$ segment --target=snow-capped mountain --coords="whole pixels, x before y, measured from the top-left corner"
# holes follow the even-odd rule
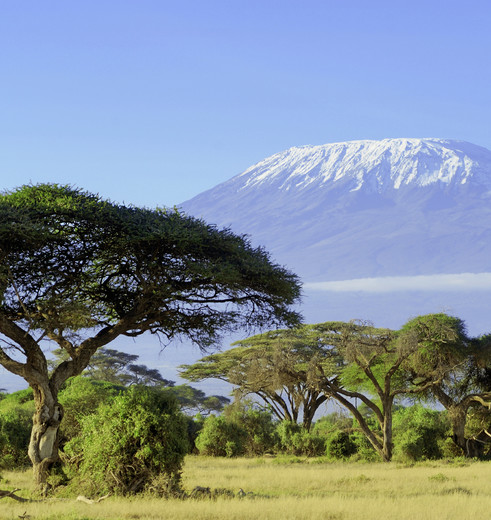
[[[440,182],[446,185],[458,184],[463,185],[471,178],[476,182],[491,186],[491,178],[488,174],[491,163],[491,152],[483,148],[465,142],[436,139],[387,139],[380,141],[356,141],[315,146],[295,147],[274,155],[253,166],[224,185],[231,185],[243,190],[268,185],[279,190],[302,190],[310,188],[333,189],[342,185],[344,190],[353,191],[363,189],[369,192],[382,192],[411,185],[421,187]]]
[[[286,265],[308,282],[387,276],[406,276],[491,271],[491,151],[467,142],[429,138],[425,139],[387,139],[379,141],[356,141],[315,146],[295,147],[267,158],[251,167],[244,172],[182,204],[183,211],[221,226],[227,226],[236,232],[248,234],[254,244],[265,246],[279,263]]]

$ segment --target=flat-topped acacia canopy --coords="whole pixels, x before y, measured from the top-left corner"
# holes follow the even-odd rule
[[[298,323],[299,315],[289,307],[300,298],[300,283],[296,275],[273,263],[264,249],[252,247],[246,238],[175,211],[140,208],[116,204],[76,188],[49,184],[22,187],[0,196],[0,363],[9,371],[21,376],[33,387],[37,407],[29,452],[40,484],[44,481],[45,470],[56,458],[56,435],[63,411],[57,402],[58,390],[66,379],[81,372],[97,349],[121,335],[137,336],[148,330],[169,339],[180,336],[189,338],[203,348],[217,344],[221,332],[244,327],[257,327]],[[50,374],[40,342],[46,340],[68,352],[70,358],[60,364]]]

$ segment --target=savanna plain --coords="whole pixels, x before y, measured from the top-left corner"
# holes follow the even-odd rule
[[[319,459],[277,458],[240,458],[234,459],[187,456],[183,470],[183,485],[188,494],[197,486],[231,490],[235,493],[235,497],[220,496],[215,499],[204,498],[188,499],[163,499],[146,496],[132,498],[110,497],[98,503],[90,504],[78,502],[73,498],[49,498],[42,501],[21,503],[5,497],[0,503],[0,519],[28,518],[32,520],[139,519],[203,519],[229,520],[240,519],[379,520],[388,519],[411,520],[443,520],[458,519],[489,520],[491,516],[491,463],[463,460],[421,462],[414,465],[395,463],[334,463]],[[2,472],[2,489],[22,489],[16,495],[29,498],[33,488],[31,472]]]

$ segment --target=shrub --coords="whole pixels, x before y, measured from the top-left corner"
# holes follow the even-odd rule
[[[59,395],[59,400],[64,409],[64,417],[60,429],[61,445],[80,434],[81,428],[81,422],[83,418],[91,414],[95,413],[99,405],[109,402],[126,389],[125,388],[114,384],[102,381],[98,381],[82,376],[77,376],[68,380]]]
[[[228,420],[223,416],[210,416],[204,420],[203,428],[196,439],[196,447],[201,455],[217,456],[232,457],[244,454],[245,448],[245,443],[247,436],[247,432],[240,426],[234,422]]]
[[[398,410],[394,415],[393,425],[394,437],[394,455],[397,459],[415,461],[425,459],[437,459],[443,456],[442,450],[449,427],[449,424],[444,413],[426,408],[420,405],[415,405],[410,407]]]
[[[15,470],[30,465],[30,461],[28,457],[28,449],[32,424],[32,417],[34,410],[33,394],[31,389],[27,389],[5,395],[0,402],[0,469]]]
[[[225,408],[224,415],[228,421],[232,422],[246,432],[244,443],[244,454],[251,456],[255,456],[274,451],[277,442],[276,425],[270,412],[259,407],[254,403],[250,401],[239,401]]]
[[[319,456],[325,454],[325,438],[314,433],[310,433],[301,426],[295,423],[288,421],[283,421],[278,424],[276,429],[279,439],[279,451],[290,455]]]
[[[22,408],[18,408],[0,414],[0,469],[15,470],[29,465],[30,461],[28,457],[28,449],[32,424],[32,414]]]
[[[163,495],[179,491],[180,473],[184,457],[188,451],[187,436],[187,424],[174,396],[164,390],[146,387],[132,387],[116,398],[112,403],[99,406],[97,412],[81,419],[81,434],[66,445],[66,452],[72,456],[80,452],[82,457],[75,485],[88,487],[93,492],[127,494],[132,494],[151,488]],[[154,488],[158,481],[158,489]]]
[[[333,433],[326,439],[326,455],[331,458],[340,459],[345,459],[356,453],[357,449],[357,446],[349,433],[339,430]]]

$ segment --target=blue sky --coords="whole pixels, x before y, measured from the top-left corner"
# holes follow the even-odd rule
[[[207,1],[107,0],[62,1],[6,0],[0,5],[0,155],[1,189],[9,189],[25,183],[52,182],[73,184],[116,201],[149,206],[177,204],[229,178],[267,156],[296,145],[391,137],[437,137],[463,139],[491,149],[491,3],[483,0],[370,1],[362,0],[249,0]]]

